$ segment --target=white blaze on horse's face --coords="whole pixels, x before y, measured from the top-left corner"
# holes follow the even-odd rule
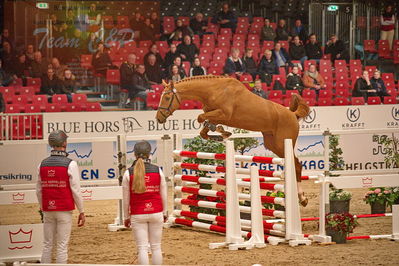
[[[175,110],[179,108],[180,104],[180,100],[176,89],[174,88],[170,88],[171,86],[167,85],[169,86],[165,86],[165,88],[161,96],[156,117],[158,123],[165,123],[167,118],[172,115]]]

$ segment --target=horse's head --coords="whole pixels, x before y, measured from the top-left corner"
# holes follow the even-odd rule
[[[164,87],[158,108],[157,115],[156,113],[156,118],[159,123],[165,123],[167,118],[172,115],[174,111],[180,107],[180,97],[177,92],[176,88],[174,86],[173,82],[167,83],[163,80],[162,83]]]

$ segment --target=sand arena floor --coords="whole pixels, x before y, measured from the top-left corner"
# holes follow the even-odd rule
[[[163,240],[164,264],[177,265],[189,265],[193,264],[206,265],[251,265],[257,263],[265,265],[399,265],[399,243],[387,240],[351,240],[346,244],[322,246],[317,244],[309,246],[290,247],[286,243],[275,246],[268,245],[266,248],[260,249],[232,251],[225,249],[212,250],[208,249],[208,242],[223,242],[225,236],[184,227],[164,229]],[[107,232],[107,224],[111,223],[116,215],[116,201],[94,201],[92,202],[85,202],[86,224],[84,228],[76,228],[77,212],[74,213],[74,221],[69,250],[69,263],[125,264],[136,264],[135,245],[130,231]],[[31,223],[39,222],[38,206],[33,204],[17,206],[0,206],[0,224]],[[392,229],[391,217],[359,219],[360,224],[353,235],[381,234],[390,234]],[[301,209],[302,217],[318,216],[318,187],[308,180],[304,185],[305,190],[310,199],[308,207]],[[351,203],[351,213],[356,214],[370,213],[370,206],[365,204],[362,200],[365,189],[349,190],[354,193]],[[317,222],[303,222],[303,231],[310,234],[317,233]]]

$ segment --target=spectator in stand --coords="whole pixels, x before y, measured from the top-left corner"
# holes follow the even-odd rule
[[[110,57],[108,53],[105,49],[104,44],[101,42],[98,44],[96,53],[93,55],[92,60],[92,65],[97,74],[101,74],[104,78],[106,75],[106,73],[108,69],[112,68],[112,62]]]
[[[393,43],[395,32],[395,25],[396,23],[394,11],[392,5],[387,5],[383,13],[382,14],[380,19],[381,23],[381,32],[380,39],[383,40],[388,40],[390,50],[392,50]]]
[[[61,92],[61,82],[57,77],[55,74],[54,70],[52,68],[48,68],[47,73],[47,75],[41,77],[41,88],[40,92],[41,94],[45,94],[48,96],[49,100],[51,100],[51,96],[55,94],[60,94]]]
[[[183,41],[183,33],[181,29],[175,29],[175,31],[170,35],[168,41],[170,42],[168,43],[173,43],[175,41],[179,41],[179,42]]]
[[[297,66],[293,66],[292,68],[292,72],[287,75],[286,84],[285,88],[287,89],[285,90],[297,90],[302,96],[302,92],[304,88],[303,82],[300,74],[299,73],[299,67]]]
[[[133,83],[133,76],[135,72],[136,66],[136,58],[137,58],[135,54],[129,54],[126,61],[122,63],[119,70],[120,72],[120,86],[122,90],[132,91],[134,90]],[[119,107],[124,107],[126,103],[127,97],[122,94],[121,93],[120,98]]]
[[[2,61],[0,58],[0,86],[7,86],[13,82],[13,79],[11,75],[5,71],[2,67]]]
[[[323,55],[321,47],[321,44],[317,41],[316,34],[312,33],[313,34],[310,34],[308,43],[305,45],[306,55],[308,58],[308,60],[316,60],[318,64]]]
[[[293,60],[299,60],[301,64],[301,68],[303,68],[304,64],[304,61],[308,59],[306,55],[306,53],[305,48],[300,39],[299,36],[295,36],[294,35],[293,40],[290,44],[289,49],[290,59]]]
[[[30,68],[32,63],[34,60],[34,46],[32,44],[28,44],[25,52],[26,58],[26,63],[29,68]]]
[[[173,63],[169,69],[169,75],[168,75],[169,77],[172,72],[172,66],[176,65],[177,66],[179,71],[178,71],[180,76],[183,78],[187,76],[187,72],[186,74],[184,67],[182,66],[182,62],[181,57],[176,57],[174,61],[173,62]]]
[[[181,31],[183,36],[190,35],[188,36],[193,36],[194,34],[192,30],[189,26],[183,24],[183,21],[181,19],[177,19],[176,22],[176,26],[175,31],[179,30]]]
[[[312,64],[308,67],[310,68],[306,71],[305,72],[303,76],[303,84],[305,88],[311,89],[316,91],[316,95],[318,98],[319,92],[323,87],[324,85],[324,80],[323,78],[317,70],[316,67],[316,65]]]
[[[141,98],[144,102],[144,109],[145,107],[145,103],[147,96],[147,90],[151,90],[151,86],[147,77],[145,74],[145,66],[141,64],[140,63],[137,67],[135,72],[133,76],[133,90],[129,90],[129,98],[131,103],[133,102],[134,98]]]
[[[235,48],[232,48],[231,51],[231,56],[227,58],[225,64],[224,69],[224,73],[228,75],[232,75],[234,74],[239,78],[242,74],[246,72],[246,70],[245,66],[243,62],[239,57],[240,53],[239,49]]]
[[[150,18],[145,18],[143,25],[140,32],[140,40],[150,40],[154,42],[155,40],[155,32],[152,24]]]
[[[261,59],[258,68],[258,72],[260,75],[262,82],[266,82],[268,86],[272,83],[272,79],[273,75],[278,75],[279,73],[279,67],[278,67],[276,62],[273,57],[272,53],[273,52],[269,50],[265,50],[264,54]]]
[[[62,94],[66,94],[68,99],[68,102],[72,103],[72,94],[76,93],[77,88],[76,83],[75,77],[70,69],[65,69],[63,75],[61,79],[61,92]]]
[[[278,67],[284,67],[286,68],[291,65],[290,57],[289,56],[287,52],[284,48],[282,48],[280,43],[276,42],[274,46],[273,55],[274,58]]]
[[[289,31],[287,25],[286,26],[286,22],[284,19],[280,19],[277,26],[276,31],[276,37],[275,41],[289,41],[290,39]]]
[[[180,70],[179,72],[179,67],[176,65],[172,65],[171,68],[170,74],[168,78],[171,81],[176,82],[181,80],[186,76],[182,74]]]
[[[184,38],[184,42],[178,45],[177,47],[177,51],[183,61],[193,62],[194,58],[198,56],[199,51],[198,47],[194,44],[193,44],[190,36],[189,35],[185,35]]]
[[[246,73],[248,73],[252,76],[253,80],[255,80],[258,73],[257,69],[257,65],[253,57],[253,49],[249,48],[248,47],[245,51],[245,54],[242,60],[246,70]]]
[[[9,30],[6,28],[4,28],[2,34],[0,36],[0,44],[2,48],[4,43],[4,42],[8,42],[9,43],[11,47],[13,47],[13,43],[9,33]]]
[[[258,80],[255,80],[254,87],[252,91],[255,94],[265,99],[266,99],[266,94],[262,87],[262,84],[260,79],[256,79]]]
[[[134,32],[134,38],[136,39],[140,39],[140,32],[142,28],[144,23],[143,24],[143,19],[140,12],[136,12],[132,18],[130,19],[129,23],[130,27]]]
[[[163,59],[159,52],[156,44],[152,44],[150,47],[149,51],[144,57],[144,62],[147,62],[150,55],[154,55],[156,59],[156,64],[159,64],[157,65],[162,66],[163,64]]]
[[[145,62],[145,69],[146,69],[145,73],[147,77],[150,84],[160,84],[162,80],[162,71],[159,64],[158,64],[156,56],[154,54],[150,54]]]
[[[1,57],[3,64],[3,68],[6,72],[10,74],[12,73],[15,61],[15,55],[12,50],[11,44],[7,41],[4,41],[3,44],[3,49],[1,52]]]
[[[97,4],[93,3],[91,4],[85,19],[86,22],[89,26],[88,30],[90,31],[88,32],[96,32],[100,29],[101,21],[102,21],[101,12],[96,10],[96,5]]]
[[[230,10],[229,5],[228,3],[223,3],[222,5],[222,9],[213,17],[212,22],[212,23],[217,24],[222,28],[231,28],[232,32],[234,33],[236,29],[237,25],[237,18],[235,14]]]
[[[15,79],[19,78],[22,80],[23,84],[23,86],[26,86],[27,82],[27,75],[29,74],[29,70],[28,66],[26,62],[26,56],[24,53],[20,53],[22,54],[19,54],[16,61],[13,66],[13,79]]]
[[[40,51],[36,51],[34,54],[34,60],[31,64],[31,76],[34,78],[40,78],[47,75],[47,71],[50,65],[46,58],[42,58],[42,55]]]
[[[271,25],[269,19],[265,19],[264,22],[264,26],[262,29],[261,36],[261,40],[264,41],[274,41],[276,38],[276,32]]]
[[[189,75],[190,77],[195,76],[205,75],[207,74],[206,70],[202,65],[201,67],[201,62],[199,58],[197,56],[194,60],[193,65],[191,66]]]
[[[180,56],[179,55],[177,51],[177,47],[174,43],[170,44],[170,49],[166,54],[164,60],[164,62],[163,67],[168,70],[173,63],[176,57]]]
[[[156,12],[152,12],[150,16],[150,22],[154,30],[155,34],[159,34],[160,32],[160,20],[158,16],[158,13]]]
[[[295,25],[291,30],[291,35],[292,37],[297,36],[299,36],[300,40],[302,43],[306,42],[308,36],[307,31],[305,27],[300,19],[296,19],[298,20],[295,20]]]
[[[348,51],[345,46],[344,42],[342,40],[338,40],[337,36],[334,34],[330,36],[330,40],[326,43],[325,52],[325,54],[331,54],[331,61],[335,63],[335,60],[345,60],[349,63],[349,55]]]
[[[202,36],[204,34],[205,34],[207,27],[207,23],[203,18],[203,14],[201,13],[197,13],[194,18],[190,20],[190,27],[192,30],[194,34]]]
[[[85,43],[82,48],[83,48],[83,53],[88,54],[94,54],[96,51],[97,46],[98,48],[98,44],[101,40],[97,37],[95,33],[91,32],[89,35],[89,37],[85,42]]]
[[[373,78],[370,80],[371,82],[372,89],[374,89],[377,95],[378,96],[380,97],[382,102],[383,102],[383,97],[388,96],[390,96],[390,94],[388,93],[385,85],[384,82],[381,77],[381,72],[377,70],[374,73]]]
[[[56,57],[53,57],[51,63],[51,65],[54,71],[55,71],[55,75],[61,80],[64,76],[64,73],[67,68],[67,66],[65,65],[61,65],[59,61]]]
[[[368,97],[372,97],[377,96],[377,92],[375,88],[374,90],[369,77],[369,72],[366,70],[364,70],[361,77],[358,78],[355,83],[354,89],[352,92],[352,96],[355,97],[363,97],[367,102]]]

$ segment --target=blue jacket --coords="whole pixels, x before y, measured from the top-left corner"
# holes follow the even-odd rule
[[[259,62],[258,70],[260,73],[275,74],[279,75],[279,68],[277,65],[275,60],[273,58],[269,63],[268,59],[267,61],[264,55],[261,59],[260,64]]]
[[[239,57],[238,60],[240,64],[242,69],[241,71],[237,70],[234,62],[232,58],[233,57],[229,57],[228,59],[227,57],[224,68],[224,73],[228,74],[232,74],[236,72],[246,72],[246,68],[241,59]]]
[[[291,65],[291,61],[289,55],[284,48],[280,48],[280,52],[279,50],[280,55],[286,59],[286,64],[287,62],[290,66]],[[272,52],[274,60],[277,61],[277,58],[275,50],[272,51]]]

